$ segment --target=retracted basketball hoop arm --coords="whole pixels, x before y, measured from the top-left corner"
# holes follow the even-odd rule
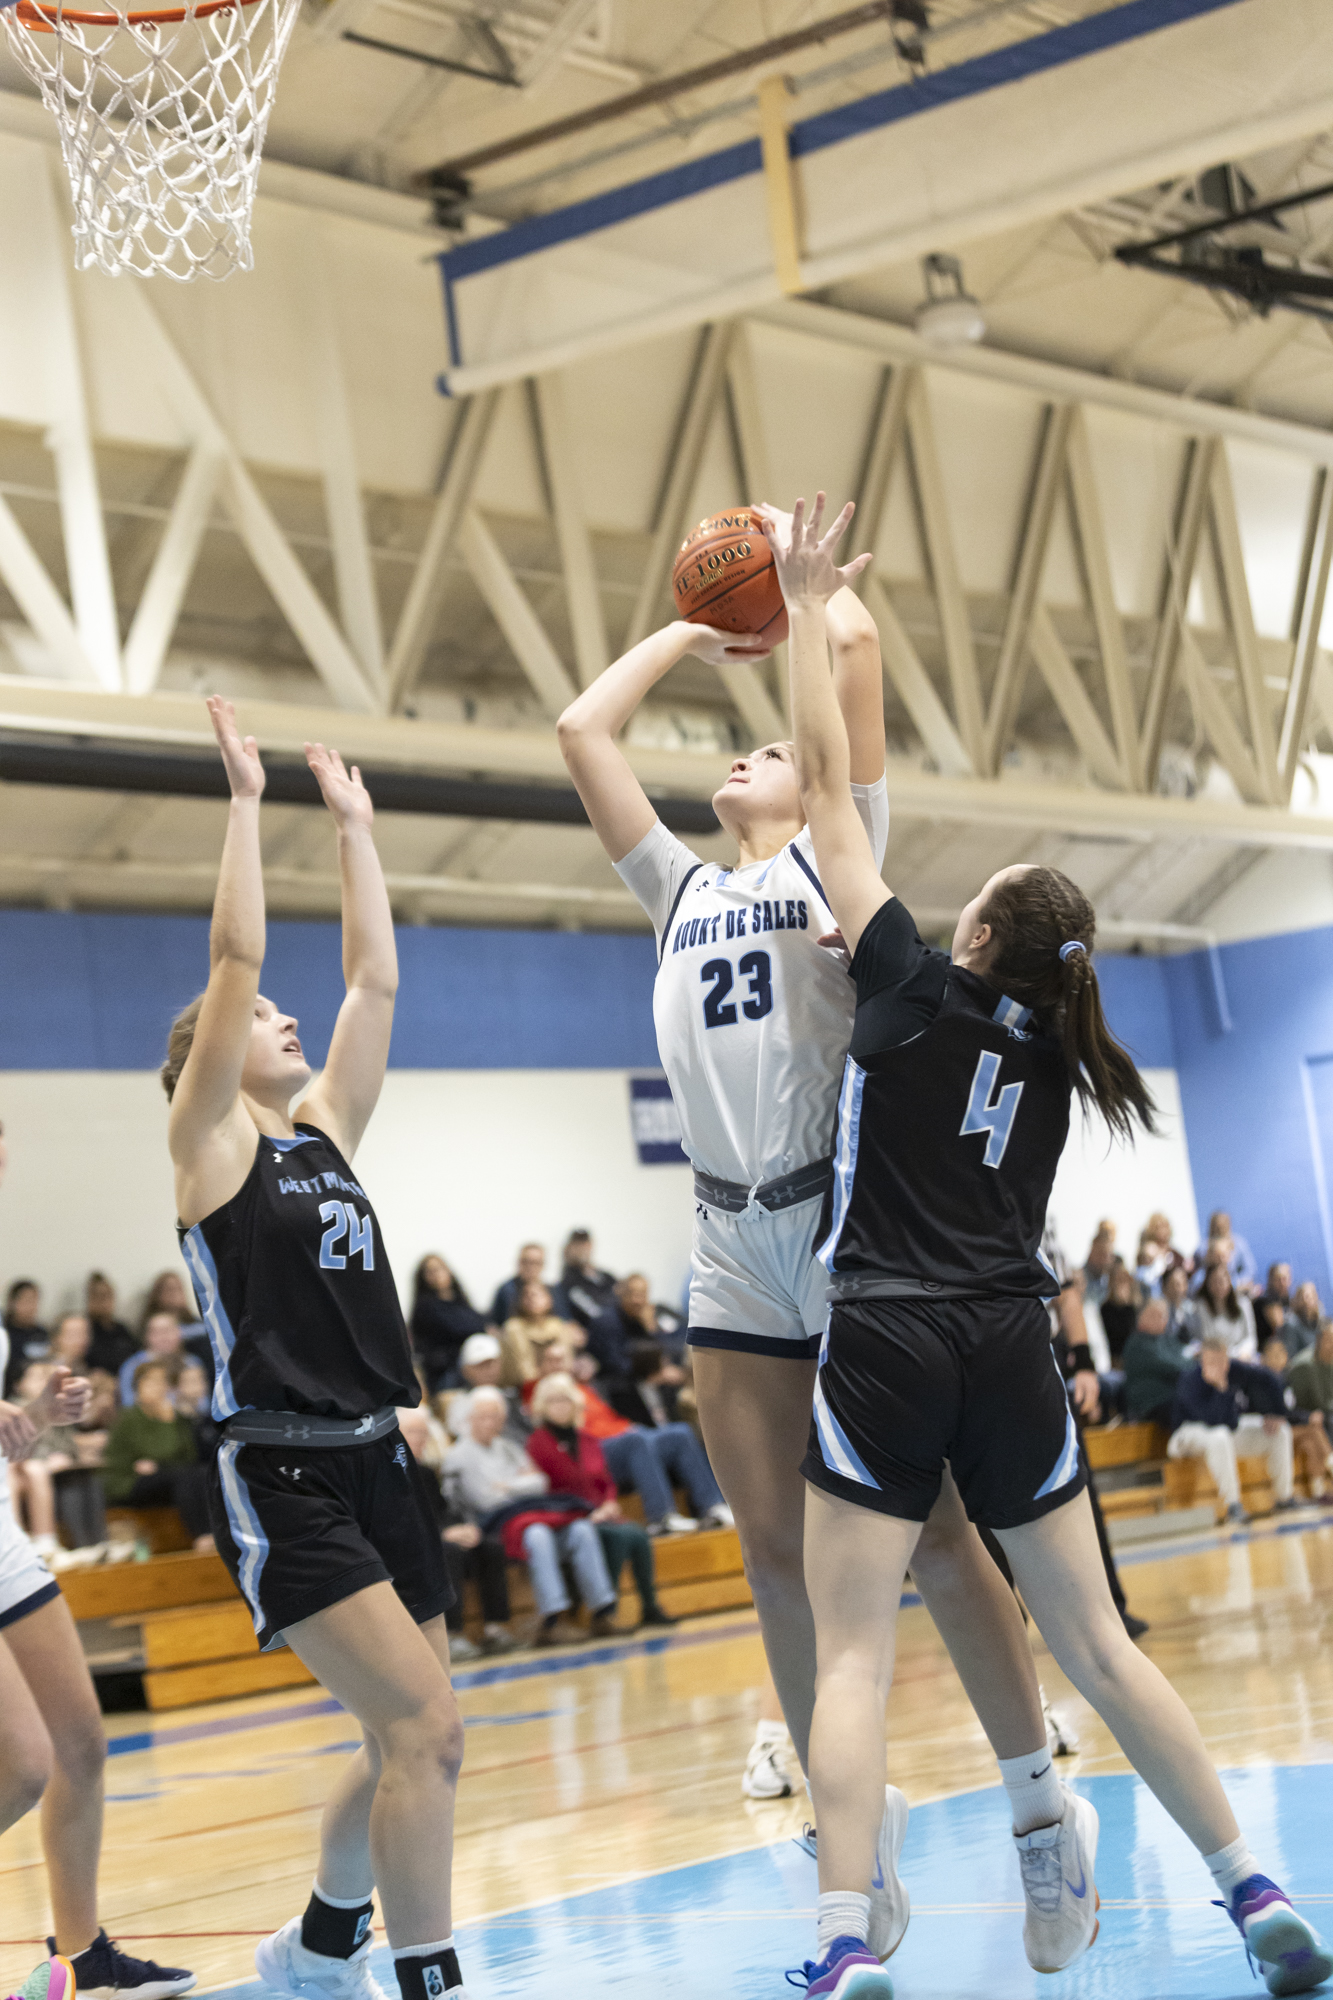
[[[75,265],[109,273],[163,274],[184,282],[202,276],[220,279],[253,266],[250,231],[261,153],[281,64],[301,0],[189,0],[171,7],[70,8],[55,0],[0,0],[0,15],[12,51],[56,119],[74,206]]]

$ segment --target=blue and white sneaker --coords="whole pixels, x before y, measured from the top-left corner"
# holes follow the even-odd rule
[[[374,1941],[369,1936],[348,1959],[333,1958],[309,1950],[302,1942],[302,1917],[294,1917],[256,1948],[255,1963],[260,1982],[272,1992],[289,1996],[294,2000],[390,2000],[368,1967]]]
[[[1247,1953],[1273,1995],[1294,1995],[1309,1992],[1333,1975],[1333,1955],[1313,1927],[1294,1910],[1284,1892],[1268,1878],[1256,1873],[1237,1886],[1228,1901],[1217,1906],[1226,1909],[1244,1941]]]
[[[89,1947],[69,1960],[81,2000],[170,2000],[195,1988],[196,1974],[187,1970],[160,1966],[155,1962],[138,1960],[121,1951],[108,1937],[103,1927]],[[56,1957],[55,1938],[47,1938],[48,1950]]]
[[[870,1890],[870,1911],[867,1943],[870,1951],[882,1962],[891,1957],[900,1944],[908,1926],[911,1907],[908,1890],[898,1876],[897,1865],[907,1826],[909,1810],[905,1796],[895,1787],[886,1784],[886,1806],[878,1840]]]
[[[788,1971],[786,1977],[788,1984],[804,1988],[808,2000],[893,2000],[893,1984],[888,1974],[863,1940],[843,1935],[832,1942],[823,1958],[817,1961],[806,1961],[800,1971]]]
[[[1093,1877],[1099,1831],[1098,1815],[1090,1802],[1062,1787],[1065,1803],[1061,1821],[1015,1838],[1027,1907],[1023,1935],[1028,1964],[1041,1973],[1055,1973],[1069,1966],[1094,1942],[1098,1933],[1100,1900]]]

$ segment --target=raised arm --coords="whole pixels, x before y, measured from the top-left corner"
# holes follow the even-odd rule
[[[827,632],[832,659],[832,686],[849,738],[851,783],[873,786],[885,774],[884,675],[878,629],[869,611],[852,589],[844,586],[836,590],[827,605]]]
[[[616,741],[649,690],[687,653],[713,664],[765,657],[770,649],[756,640],[683,621],[676,621],[646,638],[615,662],[561,714],[557,724],[558,741],[573,781],[598,836],[613,864],[632,851],[652,828],[657,815]]]
[[[349,775],[338,753],[318,744],[306,744],[306,757],[336,824],[341,885],[343,961],[346,995],[340,1008],[324,1070],[299,1107],[296,1116],[323,1129],[349,1160],[354,1154],[381,1093],[387,1063],[398,980],[398,969],[391,908],[373,836],[373,805],[355,764]]]
[[[254,737],[239,738],[233,704],[215,696],[207,704],[232,793],[210,931],[210,973],[189,1052],[173,1094],[168,1129],[169,1150],[177,1168],[177,1193],[182,1215],[198,1205],[190,1193],[195,1183],[231,1179],[239,1166],[238,1186],[249,1170],[255,1146],[254,1127],[240,1104],[242,1072],[249,1047],[265,947],[265,915],[259,836],[259,811],[265,776]]]
[[[890,894],[882,882],[851,793],[852,771],[847,729],[829,669],[827,610],[829,599],[856,576],[871,558],[862,556],[840,569],[833,561],[834,548],[850,522],[853,510],[850,502],[823,538],[824,494],[819,493],[808,524],[802,499],[794,507],[789,539],[782,537],[770,521],[764,522],[789,614],[789,667],[798,782],[821,877],[844,940],[853,953],[868,920]]]

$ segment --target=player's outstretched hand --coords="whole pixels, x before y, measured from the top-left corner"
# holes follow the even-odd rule
[[[370,827],[373,820],[373,804],[357,766],[353,765],[349,774],[338,752],[327,748],[321,743],[307,743],[305,749],[307,761],[318,782],[324,800],[340,829],[356,826]]]
[[[265,788],[265,774],[259,755],[256,739],[251,735],[242,740],[238,731],[233,704],[220,696],[208,697],[206,703],[229,781],[233,798],[259,798]]]
[[[833,551],[845,533],[855,510],[853,501],[847,503],[826,532],[822,531],[827,497],[820,490],[807,520],[805,500],[797,499],[789,520],[767,504],[758,508],[763,531],[771,549],[785,601],[790,610],[800,604],[822,604],[855,579],[871,560],[869,552],[840,567],[833,561]]]
[[[41,1395],[32,1408],[40,1428],[78,1424],[85,1415],[92,1396],[92,1386],[88,1380],[73,1375],[65,1364],[56,1364],[52,1369]]]
[[[26,1410],[10,1403],[0,1401],[0,1453],[11,1462],[20,1461],[26,1456],[39,1433]]]
[[[757,635],[725,631],[689,621],[685,627],[690,635],[689,651],[691,655],[713,666],[735,663],[739,661],[755,661],[768,657],[773,649]]]

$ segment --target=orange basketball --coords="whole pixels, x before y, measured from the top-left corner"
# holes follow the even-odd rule
[[[674,600],[681,618],[730,632],[760,636],[772,647],[787,637],[788,618],[770,548],[765,540],[758,513],[745,506],[708,517],[691,532],[680,548],[673,567],[672,582]]]

